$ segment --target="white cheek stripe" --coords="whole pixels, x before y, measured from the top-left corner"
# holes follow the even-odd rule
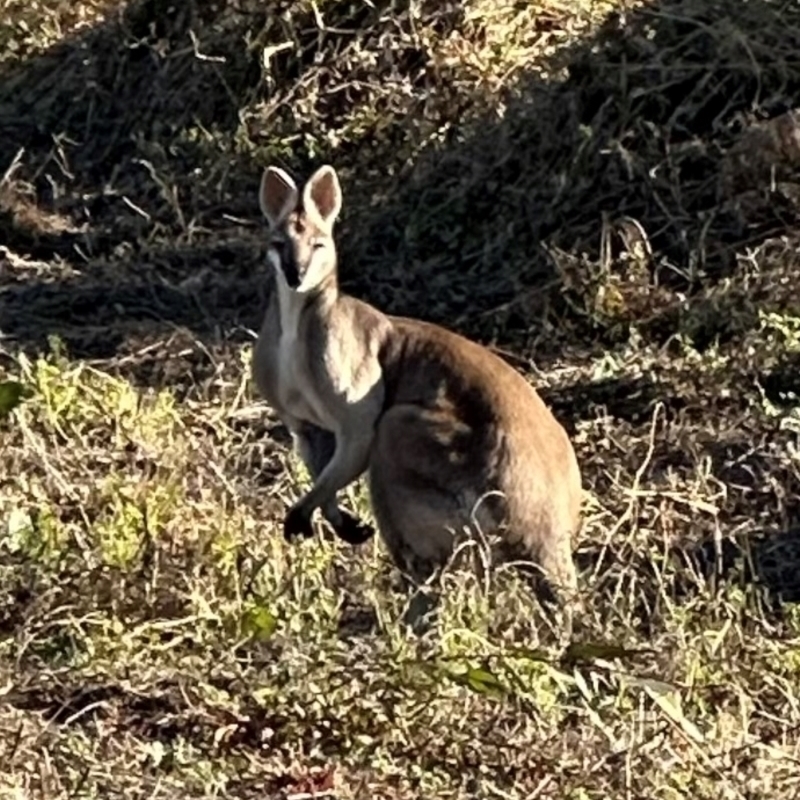
[[[280,258],[277,251],[274,247],[270,247],[267,251],[267,259],[268,261],[276,272],[282,272],[281,267],[281,263]]]
[[[299,318],[299,310],[302,304],[302,299],[287,283],[281,264],[280,258],[275,248],[270,248],[267,252],[267,257],[274,270],[278,300],[280,320],[282,336],[287,336],[291,338],[295,337]]]

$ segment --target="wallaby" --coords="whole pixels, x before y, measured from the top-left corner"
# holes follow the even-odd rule
[[[454,534],[477,523],[485,534],[498,533],[511,552],[522,553],[549,577],[549,587],[573,591],[577,585],[571,543],[580,523],[581,477],[575,453],[566,432],[533,388],[514,368],[489,350],[449,330],[427,322],[388,315],[340,291],[333,228],[343,201],[337,172],[327,164],[316,170],[300,191],[289,174],[273,165],[264,171],[260,188],[260,206],[269,228],[268,258],[276,281],[254,351],[253,376],[260,392],[285,423],[313,480],[312,488],[294,504],[283,521],[286,539],[312,535],[311,516],[318,507],[339,537],[353,545],[367,541],[375,530],[337,506],[337,492],[366,472],[372,509],[381,536],[398,568],[424,578],[453,555]]]

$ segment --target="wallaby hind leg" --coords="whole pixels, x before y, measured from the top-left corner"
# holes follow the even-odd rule
[[[442,528],[426,529],[424,520],[430,516],[430,507],[438,504],[442,498],[436,496],[436,492],[429,489],[418,492],[408,492],[379,470],[371,470],[369,477],[370,495],[372,507],[379,531],[393,563],[400,572],[403,590],[409,600],[402,620],[403,624],[419,636],[435,628],[438,622],[439,594],[436,585],[443,555],[441,559],[426,551],[425,540],[434,540],[440,537]]]
[[[537,595],[543,603],[549,606],[565,606],[577,590],[577,575],[568,542],[563,540],[544,542],[535,554],[523,553],[517,548],[508,557],[516,562],[523,573],[528,576],[535,587]]]
[[[391,408],[380,421],[373,446],[369,475],[373,509],[383,538],[398,567],[407,569],[409,561],[416,570],[428,563],[440,566],[450,559],[464,529],[472,526],[474,514],[482,533],[492,539],[509,523],[522,529],[555,522],[542,520],[537,506],[532,520],[514,512],[514,505],[489,493],[491,476],[459,471],[458,436],[451,435],[456,427],[447,416],[428,412],[412,405]],[[543,602],[545,612],[564,608],[564,620],[559,627],[566,636],[571,635],[571,603],[567,601],[577,587],[569,535],[541,536],[535,552],[522,548],[522,538],[514,545],[503,535],[497,549],[490,545],[490,561],[511,559],[527,566],[522,570],[534,579],[531,587]],[[467,498],[480,503],[477,508],[468,507]],[[478,558],[479,575],[484,571]]]
[[[558,537],[545,545],[539,555],[539,560],[545,572],[549,590],[556,600],[556,605],[561,616],[559,636],[561,644],[565,646],[573,639],[575,615],[578,610],[578,585],[577,574],[572,554],[571,540],[572,536],[568,533],[562,537]]]
[[[536,553],[524,552],[519,545],[505,548],[504,557],[516,567],[517,572],[539,601],[540,606],[552,625],[558,628],[558,637],[562,644],[566,644],[572,637],[574,617],[577,600],[577,575],[571,551],[569,536],[544,541]]]
[[[395,406],[386,413],[378,426],[371,456],[368,477],[372,508],[383,540],[395,565],[406,577],[406,586],[415,590],[404,621],[419,634],[436,623],[439,599],[435,584],[440,570],[451,558],[457,535],[469,521],[469,509],[462,507],[456,493],[439,485],[441,478],[453,472],[447,461],[448,452],[432,434],[432,428],[438,424],[414,406]]]
[[[295,426],[292,432],[296,450],[309,471],[312,481],[316,481],[333,456],[336,446],[336,439],[334,433],[307,422],[302,422]],[[341,509],[335,497],[321,509],[323,516],[329,523],[337,536],[348,544],[359,545],[369,540],[375,533],[374,528],[361,522],[358,518]]]

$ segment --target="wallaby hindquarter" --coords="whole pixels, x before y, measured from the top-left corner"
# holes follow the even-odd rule
[[[501,531],[510,552],[530,557],[558,583],[574,589],[576,581],[572,556],[572,541],[580,520],[581,481],[575,454],[564,430],[529,383],[506,362],[474,342],[430,323],[390,317],[393,326],[382,355],[388,409],[379,422],[370,462],[369,479],[374,513],[382,536],[397,560],[411,561],[423,571],[451,556],[453,541],[451,530],[458,531],[476,521],[487,535]]]

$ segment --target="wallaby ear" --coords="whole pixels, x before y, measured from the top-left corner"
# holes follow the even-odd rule
[[[286,216],[294,209],[297,203],[298,195],[297,187],[293,179],[282,168],[271,166],[266,168],[262,176],[259,195],[260,207],[270,226],[274,227],[281,223]]]
[[[324,165],[315,171],[306,183],[303,194],[303,206],[306,213],[315,213],[326,226],[331,227],[338,216],[342,205],[342,192],[336,171],[331,165]]]

